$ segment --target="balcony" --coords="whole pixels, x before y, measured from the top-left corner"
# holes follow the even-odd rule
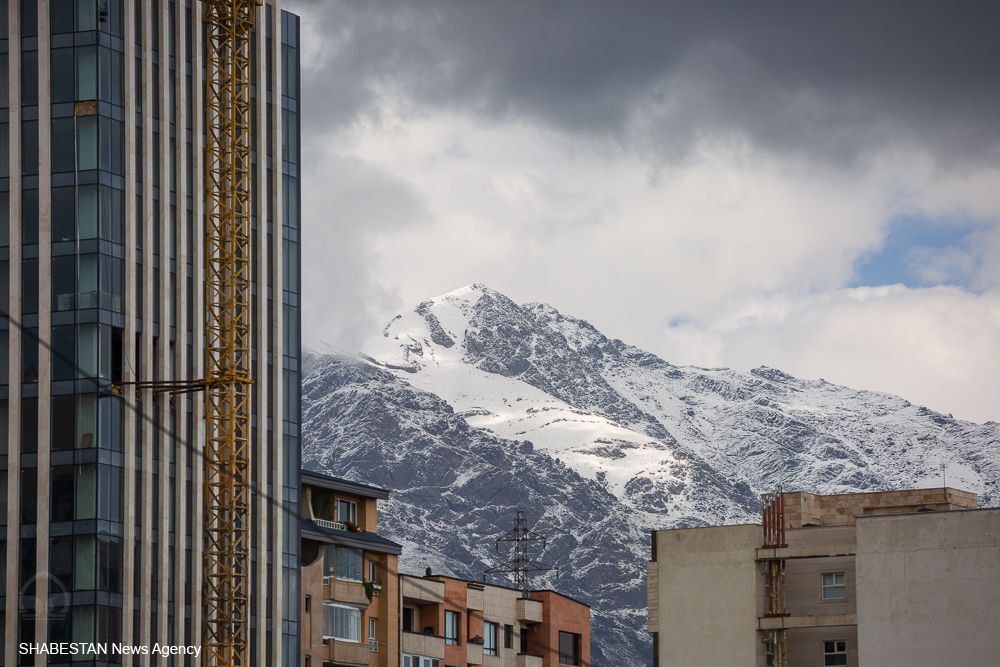
[[[467,663],[470,665],[483,665],[483,645],[475,643],[467,643]]]
[[[543,667],[543,657],[539,655],[520,653],[517,656],[516,667]]]
[[[370,654],[369,647],[361,643],[343,642],[330,638],[325,639],[324,662],[331,662],[335,665],[348,667],[365,667],[369,666]]]
[[[443,604],[444,600],[444,582],[410,577],[401,577],[402,593],[403,599],[413,601],[419,604]]]
[[[522,622],[531,623],[541,623],[543,620],[543,606],[541,601],[521,598],[517,598],[516,603],[517,619]]]
[[[475,588],[470,585],[467,589],[467,609],[471,610],[482,611],[484,610],[484,590],[481,588]]]
[[[444,637],[426,634],[402,631],[402,653],[415,654],[431,658],[437,658],[443,660],[445,653],[445,641]]]
[[[362,609],[367,609],[370,603],[365,592],[364,585],[359,582],[348,582],[329,577],[324,579],[324,599],[343,603],[358,607]]]
[[[321,527],[343,531],[347,530],[346,526],[343,522],[332,521],[321,519],[314,519],[313,522],[317,525]]]

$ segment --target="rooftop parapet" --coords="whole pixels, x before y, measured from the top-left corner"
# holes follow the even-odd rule
[[[808,526],[840,526],[855,525],[855,517],[860,516],[909,513],[924,510],[941,511],[977,508],[977,494],[948,487],[939,488],[826,495],[821,495],[804,492],[784,492],[785,528],[792,529]]]

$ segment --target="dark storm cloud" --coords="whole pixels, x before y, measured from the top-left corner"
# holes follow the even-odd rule
[[[565,131],[646,143],[643,148],[668,156],[682,156],[697,138],[748,140],[776,151],[841,162],[894,142],[922,145],[949,162],[997,158],[1000,140],[1000,3],[924,2],[660,2],[420,1],[296,0],[285,6],[303,10],[324,40],[324,58],[307,75],[306,122],[314,131],[334,127],[377,109],[379,91],[391,88],[426,109],[445,109],[544,124]]]

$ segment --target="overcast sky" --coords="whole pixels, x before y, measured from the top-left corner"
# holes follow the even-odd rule
[[[395,313],[472,282],[482,282],[521,303],[542,301],[674,363],[745,370],[764,364],[800,376],[885,391],[974,422],[1000,418],[1000,2],[631,2],[286,0],[283,6],[302,15],[304,337],[348,352],[358,351]]]

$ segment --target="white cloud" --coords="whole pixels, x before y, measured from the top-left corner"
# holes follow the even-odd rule
[[[996,417],[980,397],[996,391],[971,351],[988,352],[972,325],[995,326],[995,295],[978,297],[959,291],[846,291],[857,257],[877,250],[895,214],[920,212],[1000,217],[1000,200],[987,186],[989,178],[975,171],[953,176],[937,172],[929,157],[910,151],[886,152],[853,171],[765,153],[736,138],[723,143],[702,142],[691,158],[668,166],[648,160],[638,135],[621,142],[582,139],[518,122],[491,122],[464,115],[415,109],[404,102],[383,107],[376,124],[356,123],[311,148],[329,153],[314,163],[324,171],[311,177],[307,223],[320,221],[330,229],[308,252],[306,302],[324,292],[344,303],[308,320],[306,338],[323,338],[350,349],[403,308],[471,282],[483,282],[519,302],[546,301],[565,313],[587,319],[602,331],[682,363],[751,367],[766,363],[796,374],[898,393],[946,412],[977,419]],[[690,323],[665,331],[667,322],[680,316]],[[317,235],[306,230],[307,248]],[[344,246],[330,255],[326,244]],[[344,260],[344,271],[331,263]]]

